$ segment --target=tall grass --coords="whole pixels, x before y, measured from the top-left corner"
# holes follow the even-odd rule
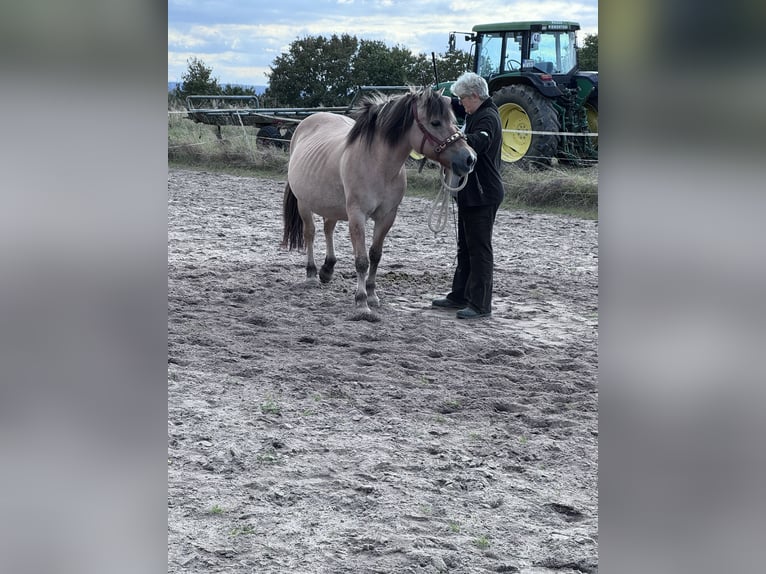
[[[170,165],[192,167],[268,177],[286,178],[288,153],[277,148],[259,145],[257,141],[257,128],[250,126],[221,126],[219,139],[217,127],[194,122],[178,112],[168,115],[168,161]],[[594,219],[598,217],[598,164],[588,167],[577,167],[562,165],[546,168],[525,168],[515,164],[504,164],[502,176],[505,184],[506,194],[503,206],[508,208],[567,214],[583,218]],[[440,168],[429,162],[421,169],[417,162],[408,159],[408,194],[434,198],[440,187]]]
[[[565,214],[595,220],[598,216],[598,166],[582,167],[559,166],[547,168],[526,168],[513,164],[503,164],[502,175],[506,192],[502,207],[537,212]],[[408,170],[408,194],[426,197],[434,197],[439,190],[441,183],[440,168],[429,165],[420,172],[413,162]]]
[[[220,139],[217,127],[194,122],[180,114],[168,114],[168,160],[171,165],[191,166],[236,171],[253,171],[266,175],[286,174],[288,157],[286,152],[270,147],[259,147],[257,143],[257,128],[250,126],[221,126]]]

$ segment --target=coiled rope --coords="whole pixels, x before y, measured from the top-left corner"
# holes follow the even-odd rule
[[[441,173],[441,184],[439,192],[432,202],[428,215],[428,225],[430,230],[435,234],[442,232],[445,228],[447,223],[450,203],[453,197],[457,197],[457,193],[464,188],[468,180],[468,175],[457,177],[449,170],[442,168]]]

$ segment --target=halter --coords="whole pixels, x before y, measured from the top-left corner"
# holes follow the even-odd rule
[[[412,105],[415,121],[423,134],[423,138],[421,142],[419,153],[424,156],[423,150],[426,140],[430,141],[435,146],[434,150],[437,156],[450,145],[461,139],[466,139],[466,135],[458,131],[457,131],[441,142],[429,132],[420,120],[418,116],[417,107],[417,100],[413,100]]]

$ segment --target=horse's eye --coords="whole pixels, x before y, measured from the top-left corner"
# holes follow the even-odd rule
[[[441,126],[441,121],[439,120],[432,120],[430,123],[432,124],[430,125],[437,128]]]

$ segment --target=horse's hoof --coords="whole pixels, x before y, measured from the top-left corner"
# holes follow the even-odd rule
[[[364,320],[370,322],[378,322],[381,320],[379,316],[373,313],[368,309],[366,310],[360,310],[354,313],[349,319],[353,321],[359,321]]]

